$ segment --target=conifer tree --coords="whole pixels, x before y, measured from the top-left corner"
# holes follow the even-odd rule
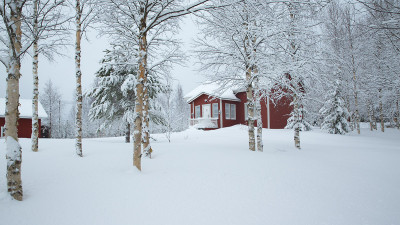
[[[323,107],[320,111],[321,115],[323,115],[324,119],[322,125],[321,124],[322,129],[326,130],[330,133],[335,134],[344,134],[349,132],[350,128],[348,120],[350,118],[350,114],[345,106],[345,102],[341,95],[339,82],[336,82],[334,89],[328,92],[326,97],[326,101]]]

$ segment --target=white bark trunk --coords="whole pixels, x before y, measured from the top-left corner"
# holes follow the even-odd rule
[[[17,130],[19,115],[18,107],[19,105],[19,89],[20,69],[21,37],[22,33],[21,28],[21,21],[22,7],[20,1],[13,0],[11,3],[15,6],[10,8],[10,25],[7,29],[11,42],[10,57],[10,61],[7,70],[8,73],[7,78],[7,90],[5,120],[6,131],[5,129],[6,142],[7,176],[7,183],[8,191],[13,198],[22,202],[23,197],[23,193],[21,175],[22,153],[21,148],[18,142],[18,128]]]
[[[261,110],[260,99],[257,99],[256,105],[257,105],[256,109],[257,113],[257,150],[261,152],[263,151],[263,145],[262,134],[263,122],[262,124]]]
[[[384,120],[383,111],[382,96],[381,90],[379,90],[379,105],[380,117],[381,127],[381,131],[384,132]]]
[[[142,145],[143,128],[142,126],[143,120],[143,113],[144,105],[143,101],[145,96],[144,95],[144,86],[146,82],[147,76],[146,78],[147,56],[147,39],[145,31],[146,25],[146,20],[143,5],[141,11],[142,17],[140,26],[139,49],[139,62],[138,81],[135,88],[136,89],[135,110],[136,116],[134,126],[135,124],[134,131],[134,146],[133,163],[140,172],[141,170]]]
[[[247,87],[247,95],[248,119],[248,124],[249,144],[249,150],[251,151],[255,151],[255,146],[254,119],[254,101],[252,84],[250,82]],[[252,73],[249,70],[248,74]]]
[[[76,154],[81,157],[83,156],[82,149],[82,99],[81,76],[81,71],[80,67],[81,59],[81,19],[82,13],[81,9],[80,0],[76,0],[76,36],[75,51],[76,83],[76,139],[75,144],[76,150]]]
[[[35,38],[33,45],[33,90],[32,111],[32,126],[31,143],[32,151],[37,152],[38,150],[38,141],[39,133],[38,110],[38,97],[39,93],[38,86],[39,82],[38,75],[38,42],[37,37],[33,37]],[[38,9],[38,0],[35,0],[33,4],[34,4],[34,26],[33,31],[34,35],[38,35],[38,23],[37,19]]]

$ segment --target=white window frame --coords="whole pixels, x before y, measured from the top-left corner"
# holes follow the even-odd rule
[[[212,103],[212,110],[211,108],[212,112],[212,118],[216,119],[214,118],[218,119],[219,114],[218,103]]]
[[[3,137],[3,135],[5,132],[5,127],[3,126],[1,126],[0,131],[0,137]]]
[[[236,120],[236,105],[234,104],[230,104],[230,114],[231,120]]]
[[[236,117],[237,114],[236,105],[236,104],[225,103],[225,119],[234,120],[238,119]]]
[[[229,103],[225,103],[225,119],[230,119],[230,104]]]
[[[196,105],[198,106],[195,106],[195,117],[196,119],[201,117],[201,110],[200,105]]]

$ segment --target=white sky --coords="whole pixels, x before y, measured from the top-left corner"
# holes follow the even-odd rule
[[[70,46],[64,53],[69,57],[57,57],[54,62],[49,62],[44,58],[39,56],[39,92],[43,90],[45,83],[50,79],[59,90],[64,101],[73,101],[73,91],[75,88],[75,73],[74,50],[74,46]],[[99,63],[104,54],[103,52],[108,46],[106,38],[97,37],[97,32],[91,32],[89,35],[89,42],[84,40],[82,44],[82,56],[81,60],[82,78],[82,85],[84,91],[91,87],[95,76],[95,72],[101,67]],[[184,95],[200,84],[203,79],[195,70],[194,63],[196,58],[192,57],[187,61],[186,66],[182,66],[176,65],[172,73],[173,78],[183,86]],[[32,61],[30,56],[26,55],[22,62],[22,68],[21,70],[22,76],[20,80],[20,92],[21,98],[32,98],[33,83],[32,80]],[[197,32],[197,25],[193,22],[193,18],[189,16],[182,21],[181,27],[181,31],[178,37],[183,41],[182,50],[187,53],[191,53],[191,43]],[[6,89],[6,74],[4,66],[1,65],[0,72],[0,97],[5,97]],[[74,43],[73,39],[70,43]]]

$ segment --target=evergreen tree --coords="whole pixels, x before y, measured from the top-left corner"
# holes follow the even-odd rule
[[[345,106],[345,102],[342,97],[339,87],[339,82],[337,82],[335,86],[334,90],[328,92],[326,97],[326,101],[324,105],[320,111],[324,118],[322,125],[322,129],[326,130],[330,133],[335,134],[344,134],[349,132],[350,128],[348,120],[350,118],[350,114]]]

